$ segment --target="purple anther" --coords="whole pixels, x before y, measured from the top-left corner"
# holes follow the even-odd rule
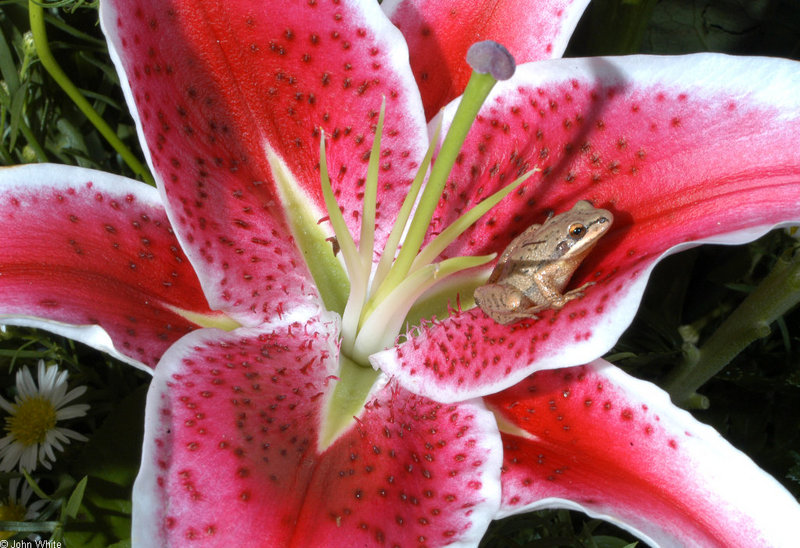
[[[515,71],[516,65],[514,58],[508,50],[502,45],[490,40],[474,43],[469,49],[466,57],[467,63],[471,66],[474,71],[485,74],[490,74],[497,80],[506,80],[512,77]]]

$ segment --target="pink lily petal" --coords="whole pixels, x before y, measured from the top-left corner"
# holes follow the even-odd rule
[[[488,404],[509,427],[502,434],[504,440],[503,501],[500,517],[535,509],[561,507],[582,510],[591,515],[615,522],[655,546],[791,546],[796,543],[800,506],[787,490],[721,437],[714,429],[695,420],[690,414],[672,405],[667,394],[653,384],[632,378],[606,361],[598,360],[591,364],[564,370],[539,372],[510,389],[486,398]]]
[[[513,79],[499,84],[472,131],[440,207],[432,232],[437,232],[462,211],[523,172],[538,166],[541,170],[447,250],[446,255],[476,255],[500,251],[527,226],[545,221],[547,211],[563,212],[583,198],[614,213],[614,224],[577,271],[569,288],[592,281],[583,298],[569,303],[561,310],[541,313],[541,319],[501,327],[478,309],[461,312],[426,329],[410,341],[373,357],[371,362],[412,390],[447,402],[494,392],[512,385],[537,370],[587,363],[610,349],[633,318],[652,268],[663,256],[705,242],[734,244],[753,240],[774,227],[800,221],[800,153],[794,142],[800,131],[800,72],[796,62],[705,54],[685,57],[640,57],[550,60],[521,66]]]
[[[377,388],[355,422],[328,447],[318,446],[321,426],[336,382],[338,322],[331,313],[330,319],[240,329],[230,333],[208,330],[193,332],[173,346],[159,363],[148,398],[143,463],[134,490],[134,541],[164,546],[196,541],[209,545],[264,546],[307,546],[324,542],[327,546],[396,545],[422,544],[435,546],[453,542],[475,545],[499,507],[499,479],[502,455],[495,419],[479,401],[445,405],[419,397],[391,384]]]
[[[166,202],[171,222],[197,271],[212,307],[234,314],[244,323],[255,325],[297,307],[315,308],[319,299],[287,222],[287,191],[306,208],[317,222],[325,216],[319,180],[319,129],[326,131],[330,139],[328,164],[338,200],[352,229],[358,229],[367,159],[382,98],[387,100],[378,213],[380,228],[375,241],[382,242],[408,185],[427,146],[427,133],[418,92],[407,62],[407,49],[399,32],[390,24],[374,1],[277,3],[251,0],[235,2],[162,0],[128,2],[108,1],[101,4],[101,21],[131,107]],[[287,190],[280,191],[273,171],[279,163],[288,171]]]
[[[173,234],[156,190],[141,183],[106,173],[62,165],[40,164],[2,168],[3,183],[0,187],[0,232],[3,236],[0,258],[0,323],[38,327],[64,335],[105,351],[146,371],[155,364],[169,345],[199,325],[180,315],[181,311],[214,317],[207,304],[196,276]]]
[[[465,60],[467,51],[474,42],[493,40],[502,44],[511,52],[518,64],[528,62],[560,57],[589,0],[457,0],[444,2],[437,0],[385,0],[382,5],[383,9],[403,34],[409,46],[411,66],[420,89],[427,118],[431,118],[444,106],[463,92],[471,72]]]

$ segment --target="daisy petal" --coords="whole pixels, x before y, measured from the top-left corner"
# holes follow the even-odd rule
[[[18,371],[16,377],[16,390],[17,394],[14,405],[4,406],[10,415],[6,419],[7,436],[0,440],[0,471],[9,471],[18,465],[20,470],[34,471],[39,463],[49,470],[56,459],[55,451],[62,451],[71,440],[87,441],[86,437],[72,430],[58,426],[58,422],[64,420],[85,415],[90,405],[82,404],[62,408],[64,395],[67,389],[68,372],[59,370],[58,365],[45,366],[44,360],[38,360],[38,386],[33,380],[30,370],[27,366]],[[86,386],[81,386],[69,392],[80,394],[86,391]]]

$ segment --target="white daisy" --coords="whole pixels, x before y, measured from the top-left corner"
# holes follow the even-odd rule
[[[38,388],[29,369],[25,367],[16,373],[16,387],[17,393],[14,405],[0,396],[0,407],[9,414],[5,421],[6,436],[0,440],[0,472],[8,472],[18,465],[20,470],[34,471],[39,463],[49,470],[55,458],[54,450],[63,451],[63,444],[69,443],[69,438],[86,442],[86,437],[72,430],[57,426],[57,422],[85,415],[90,405],[82,404],[64,406],[87,391],[84,385],[67,392],[67,371],[59,371],[56,365],[45,367],[44,360],[38,362]]]
[[[19,478],[14,478],[9,481],[8,492],[8,496],[0,500],[0,521],[30,521],[36,519],[40,514],[41,509],[47,504],[47,500],[39,500],[31,504],[29,504],[33,491],[29,484],[23,481]],[[10,531],[0,531],[0,541],[13,537],[17,533]],[[18,488],[22,486],[21,492]]]

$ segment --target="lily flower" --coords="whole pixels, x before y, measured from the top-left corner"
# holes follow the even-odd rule
[[[101,23],[159,189],[110,174],[59,165],[21,166],[0,171],[0,322],[46,328],[100,348],[154,374],[147,402],[142,466],[134,489],[133,542],[140,545],[227,544],[262,546],[476,545],[492,519],[537,508],[570,507],[616,522],[652,544],[790,546],[800,507],[786,490],[712,430],[673,405],[661,390],[598,359],[631,322],[652,267],[664,256],[703,242],[740,243],[800,219],[800,155],[791,143],[800,129],[800,70],[791,61],[720,56],[545,59],[559,56],[586,2],[558,0],[491,2],[495,10],[470,9],[479,2],[386,2],[336,0],[268,1],[101,0]],[[613,213],[614,224],[575,273],[569,287],[586,286],[583,297],[510,325],[500,325],[473,304],[472,291],[488,279],[497,257],[522,230],[582,200]],[[502,41],[521,63],[512,77],[493,87],[484,75],[466,78],[465,46],[488,38]]]

